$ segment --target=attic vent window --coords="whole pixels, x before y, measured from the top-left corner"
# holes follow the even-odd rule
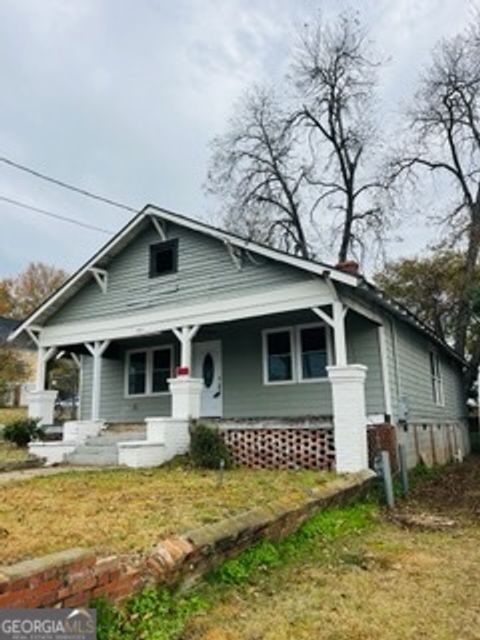
[[[150,257],[149,276],[152,278],[177,272],[178,264],[178,240],[175,239],[154,244],[150,246]]]

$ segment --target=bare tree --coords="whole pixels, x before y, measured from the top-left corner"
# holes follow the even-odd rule
[[[461,355],[466,355],[475,309],[473,291],[477,288],[475,284],[475,274],[480,251],[480,22],[477,14],[475,24],[465,32],[449,40],[442,41],[434,52],[432,62],[422,77],[412,108],[408,112],[408,133],[401,150],[397,150],[391,165],[391,178],[396,181],[400,177],[411,179],[414,184],[423,171],[441,177],[452,193],[453,205],[441,213],[440,222],[447,225],[450,233],[450,245],[462,248],[464,257],[463,276],[459,282],[454,343],[456,349]],[[477,354],[471,361],[473,371],[480,357],[480,345],[470,345],[470,354]]]
[[[343,262],[355,250],[363,250],[364,240],[372,233],[380,240],[384,222],[382,209],[378,195],[384,185],[373,176],[370,169],[373,152],[377,143],[374,123],[372,98],[377,84],[376,72],[379,63],[373,59],[365,34],[355,14],[343,13],[331,24],[324,24],[320,19],[311,26],[307,26],[300,39],[292,69],[292,77],[302,106],[297,115],[297,121],[306,127],[309,146],[312,154],[311,171],[308,177],[311,183],[317,187],[317,201],[334,214],[334,229],[340,237],[338,260]]]
[[[290,118],[279,108],[273,92],[257,87],[246,94],[238,106],[235,117],[230,121],[227,133],[212,140],[213,154],[207,182],[208,191],[222,198],[224,218],[228,227],[253,239],[280,247],[304,257],[309,257],[309,250],[302,218],[302,202],[301,191],[305,183],[306,171],[297,154],[297,144],[296,133]]]
[[[368,173],[375,141],[374,128],[370,118],[372,93],[376,83],[376,63],[371,59],[367,41],[354,15],[344,14],[331,26],[324,26],[320,20],[311,28],[306,28],[295,54],[291,72],[284,82],[281,106],[271,91],[258,88],[247,93],[224,135],[213,140],[213,156],[207,184],[209,192],[220,197],[223,205],[223,220],[231,229],[307,257],[315,256],[314,229],[325,237],[327,228],[331,228],[339,242],[337,253],[340,262],[363,248],[366,238],[380,239],[384,223],[380,201],[371,196],[383,186]]]

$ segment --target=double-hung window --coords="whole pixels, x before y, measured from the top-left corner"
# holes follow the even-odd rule
[[[434,402],[437,405],[444,406],[444,396],[443,381],[441,369],[440,360],[438,353],[432,351],[429,355],[430,359],[430,369],[432,389],[432,394]]]
[[[126,361],[126,396],[142,396],[159,394],[168,392],[168,378],[172,377],[173,365],[173,349],[171,345],[127,352]]]
[[[327,331],[325,325],[318,325],[298,327],[298,347],[299,369],[299,379],[302,381],[316,380],[326,378],[327,374],[326,368],[328,364],[328,350]]]
[[[264,335],[264,356],[265,378],[268,383],[275,384],[293,381],[294,368],[293,365],[293,332],[291,328],[266,331]]]
[[[326,368],[329,363],[329,338],[328,331],[325,325],[317,323],[277,329],[266,330],[263,334],[263,367],[265,384],[282,384],[296,382],[306,382],[322,380],[326,378],[327,372]]]

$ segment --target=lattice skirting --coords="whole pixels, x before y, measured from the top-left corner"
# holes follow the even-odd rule
[[[308,469],[333,470],[335,466],[335,454],[333,428],[310,429],[294,428],[257,429],[249,428],[247,429],[229,429],[221,432],[236,464],[258,469]]]

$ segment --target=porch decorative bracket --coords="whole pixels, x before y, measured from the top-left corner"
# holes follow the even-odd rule
[[[150,218],[155,229],[160,237],[162,241],[166,241],[167,239],[165,224],[161,221],[155,216],[151,215]]]
[[[234,265],[238,271],[241,271],[243,267],[243,261],[242,250],[234,246],[229,242],[225,240],[224,243],[226,247],[230,257]]]
[[[105,269],[101,269],[96,267],[91,267],[90,270],[96,281],[103,293],[107,293],[108,273]]]

